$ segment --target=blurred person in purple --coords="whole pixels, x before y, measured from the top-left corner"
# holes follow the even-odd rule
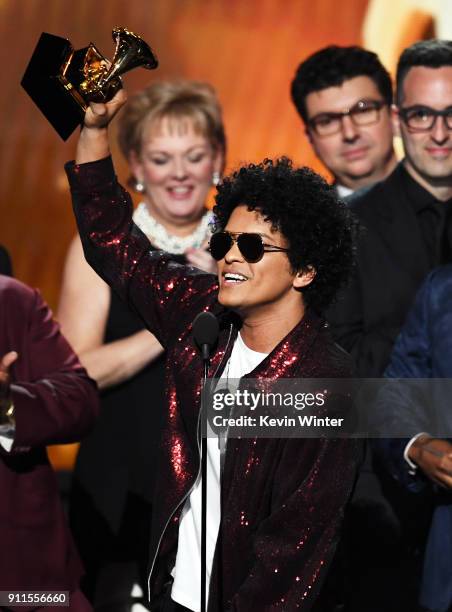
[[[72,541],[59,496],[56,476],[51,468],[46,451],[46,445],[70,443],[80,440],[92,427],[98,410],[98,396],[95,383],[90,379],[53,319],[51,312],[37,291],[7,276],[0,275],[0,537],[2,549],[0,557],[0,591],[69,591],[70,610],[84,612],[92,609],[80,591],[80,581],[83,569]],[[36,604],[28,606],[28,610],[40,608]]]

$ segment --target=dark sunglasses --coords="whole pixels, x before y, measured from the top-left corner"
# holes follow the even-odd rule
[[[233,233],[225,231],[214,233],[210,239],[209,248],[210,252],[213,258],[218,261],[224,258],[235,242],[240,252],[246,261],[250,263],[255,263],[262,259],[265,252],[288,252],[289,249],[273,245],[265,244],[261,235],[256,233],[236,232]]]

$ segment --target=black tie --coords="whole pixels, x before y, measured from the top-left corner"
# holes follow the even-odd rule
[[[441,206],[444,207],[442,216],[441,238],[441,255],[440,264],[446,264],[452,262],[452,203],[449,199],[449,201],[442,203]]]

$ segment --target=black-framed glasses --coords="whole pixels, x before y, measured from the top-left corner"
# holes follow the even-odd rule
[[[360,100],[346,111],[340,112],[321,113],[309,119],[308,124],[314,131],[320,137],[332,135],[339,132],[342,128],[342,122],[344,117],[349,116],[355,126],[367,126],[378,122],[380,117],[380,111],[382,107],[387,106],[387,102],[380,100]]]
[[[213,258],[218,261],[224,258],[235,242],[240,252],[246,261],[250,263],[255,263],[262,259],[265,252],[288,252],[290,249],[264,243],[263,237],[257,233],[220,231],[212,235],[209,245],[210,252]]]
[[[452,130],[452,106],[440,111],[427,106],[418,105],[399,109],[399,115],[408,128],[414,131],[421,132],[427,132],[434,128],[438,117],[442,117],[445,125],[448,130]]]

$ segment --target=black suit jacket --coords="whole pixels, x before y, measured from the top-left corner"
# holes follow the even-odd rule
[[[354,356],[359,377],[380,377],[388,363],[392,347],[413,301],[416,291],[430,269],[429,254],[413,207],[403,187],[402,176],[403,169],[400,163],[387,179],[349,197],[349,204],[362,225],[358,241],[357,265],[350,283],[327,314],[337,341]]]

